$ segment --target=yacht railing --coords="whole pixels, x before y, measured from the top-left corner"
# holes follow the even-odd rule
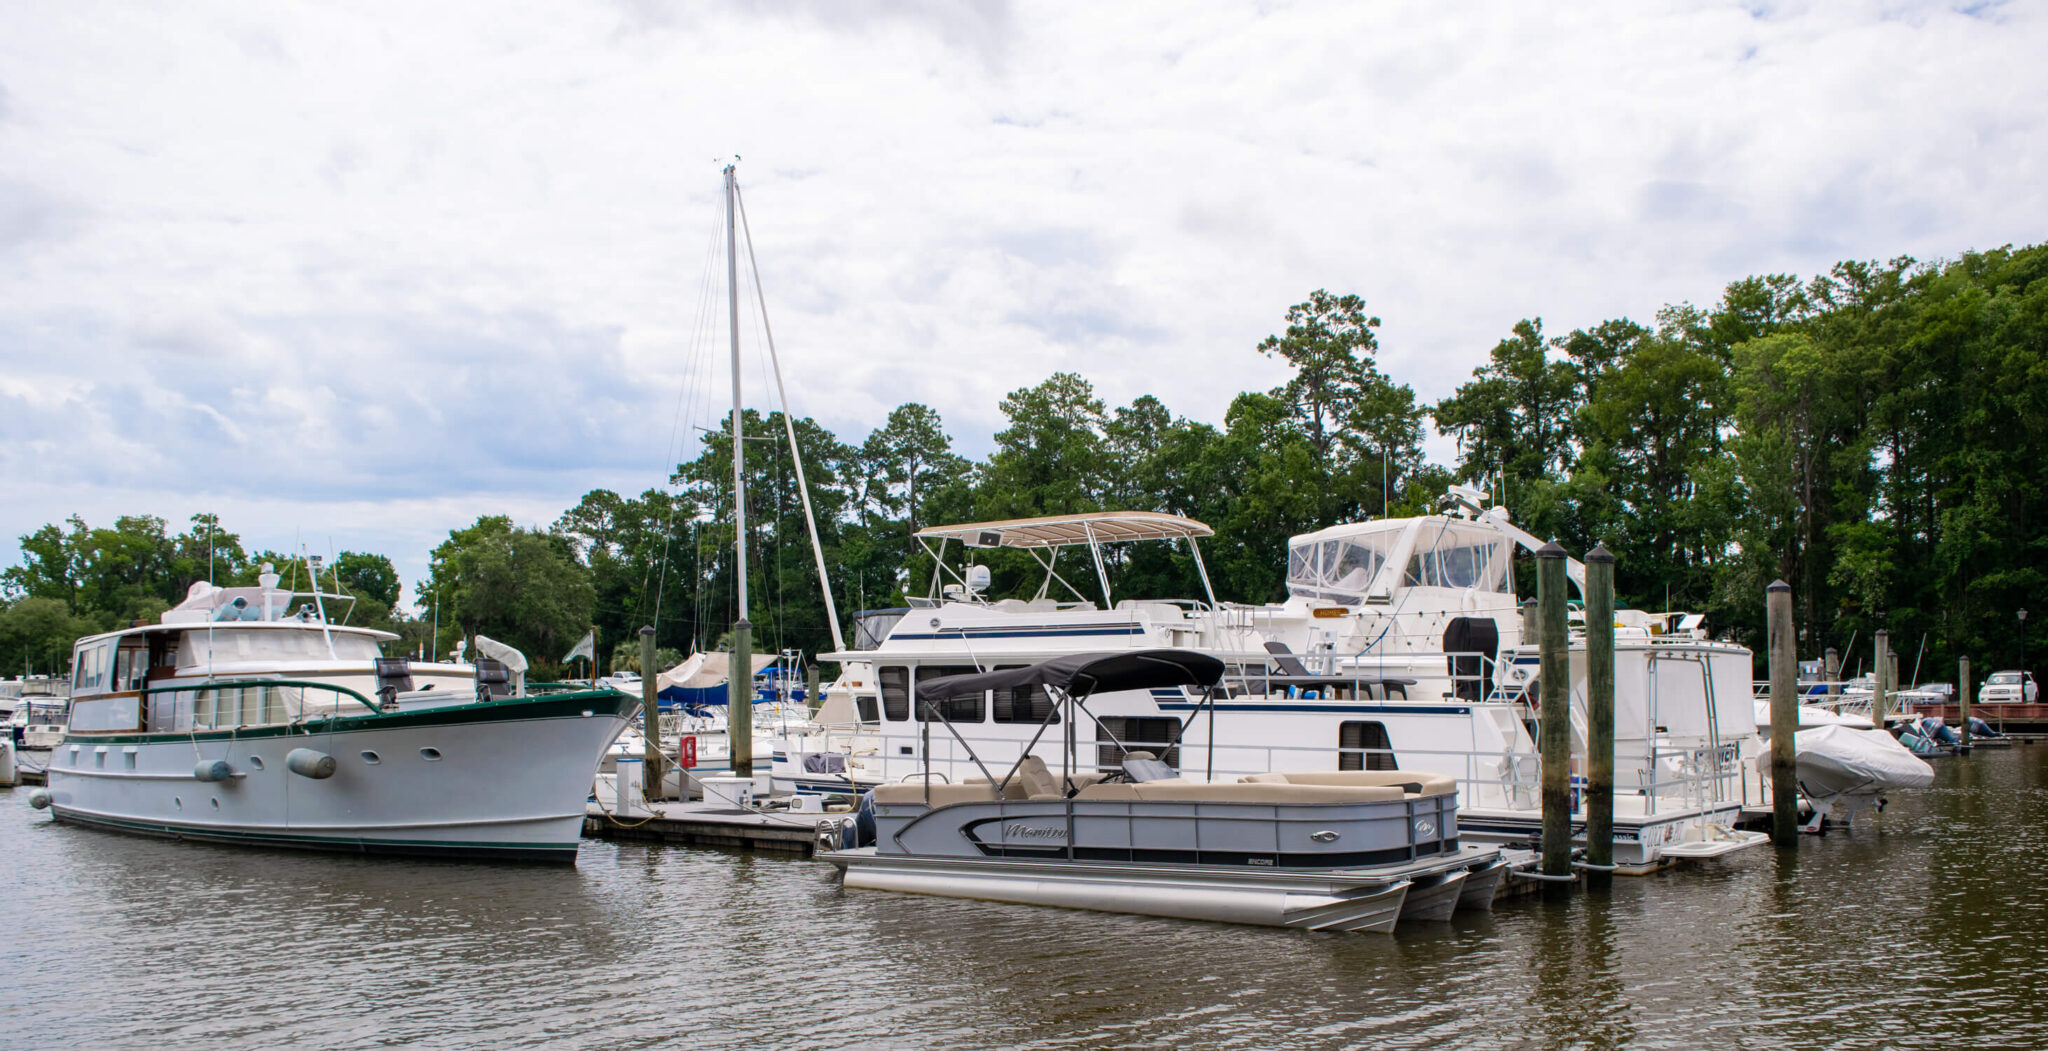
[[[1225,744],[1172,740],[1099,738],[1077,742],[1082,759],[1077,771],[1113,771],[1129,751],[1151,752],[1194,777],[1223,782],[1258,773],[1332,769],[1408,769],[1448,775],[1458,782],[1462,808],[1536,810],[1541,808],[1540,759],[1534,749],[1482,750]],[[1745,804],[1758,789],[1735,744],[1676,747],[1668,742],[1617,742],[1615,795],[1618,811],[1647,817],[1688,815]],[[805,738],[803,751],[836,751],[857,758],[873,780],[952,783],[988,774],[999,779],[1016,762],[1023,740],[933,733],[928,756],[898,754],[898,748],[917,747],[914,736],[828,729]],[[1572,759],[1572,813],[1584,814],[1583,754]],[[1039,753],[1060,740],[1057,724],[1040,741]]]

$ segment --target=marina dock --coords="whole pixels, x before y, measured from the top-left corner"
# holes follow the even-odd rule
[[[674,845],[752,850],[803,857],[813,855],[819,822],[830,821],[835,824],[848,812],[824,813],[779,813],[770,811],[733,809],[718,802],[660,802],[651,805],[652,814],[619,816],[598,800],[590,801],[583,827],[584,838],[666,843]]]

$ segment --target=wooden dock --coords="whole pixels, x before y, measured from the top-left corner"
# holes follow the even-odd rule
[[[587,838],[665,843],[678,845],[756,850],[806,857],[812,855],[819,822],[839,823],[848,813],[808,813],[733,809],[716,803],[692,802],[664,802],[652,805],[653,813],[628,817],[617,815],[596,800],[589,803],[582,834]]]
[[[2029,738],[2048,736],[2048,704],[2016,704],[2012,703],[1978,704],[1973,703],[1970,708],[1972,716],[1979,718],[1996,730],[2009,736]],[[1960,706],[1955,704],[1943,705],[1914,705],[1905,709],[1913,714],[1939,716],[1952,728],[1960,722]]]

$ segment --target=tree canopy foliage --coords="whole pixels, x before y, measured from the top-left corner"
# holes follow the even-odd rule
[[[1770,274],[1733,281],[1712,306],[1668,305],[1646,322],[1617,317],[1556,334],[1535,316],[1514,324],[1465,383],[1430,405],[1379,370],[1378,320],[1360,296],[1319,290],[1283,312],[1281,330],[1248,348],[1289,366],[1280,387],[1236,394],[1220,425],[1185,419],[1151,395],[1113,406],[1080,374],[1062,371],[1000,400],[1005,421],[985,461],[962,456],[935,409],[904,403],[856,444],[806,419],[793,420],[832,590],[842,616],[925,592],[934,567],[914,534],[932,524],[1102,510],[1153,510],[1193,516],[1217,530],[1203,554],[1220,599],[1253,602],[1280,598],[1289,536],[1341,522],[1430,511],[1452,481],[1474,482],[1501,496],[1521,525],[1580,552],[1599,542],[1615,553],[1621,601],[1643,608],[1705,610],[1714,626],[1756,643],[1765,583],[1780,577],[1794,585],[1804,654],[1889,627],[1901,652],[1925,640],[1929,668],[1968,653],[2007,666],[2018,656],[2016,611],[2041,589],[2048,530],[2032,503],[2048,472],[2048,246],[1971,253],[1949,263],[1845,262],[1812,279]],[[782,415],[745,413],[747,536],[734,537],[729,421],[666,484],[632,496],[594,489],[544,529],[487,514],[442,542],[415,594],[419,620],[396,612],[402,585],[388,558],[344,551],[331,578],[358,600],[351,618],[401,632],[412,649],[438,624],[437,653],[478,632],[518,645],[547,671],[593,625],[604,655],[637,654],[637,627],[653,623],[665,657],[718,646],[739,611],[738,541],[745,541],[747,608],[760,649],[834,650]],[[296,574],[297,560],[243,546],[203,514],[176,535],[158,517],[125,517],[98,529],[75,517],[22,537],[23,562],[0,575],[0,666],[54,668],[68,655],[70,637],[157,614],[196,580],[251,583],[263,560]],[[1104,566],[1118,595],[1201,597],[1194,558],[1178,545],[1114,547]],[[1028,556],[983,550],[1000,589],[1037,579]],[[1421,444],[1426,420],[1458,440],[1455,464],[1426,463]],[[1068,577],[1086,589],[1093,566]]]

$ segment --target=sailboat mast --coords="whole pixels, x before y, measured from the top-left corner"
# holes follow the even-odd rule
[[[753,777],[752,721],[753,703],[751,623],[748,618],[743,424],[737,274],[736,164],[725,167],[733,407],[731,419],[732,456],[734,471],[734,501],[737,619],[733,627],[732,646],[728,661],[728,755],[734,776]]]
[[[736,232],[734,201],[736,175],[734,164],[724,168],[728,250],[728,271],[732,393],[731,426],[734,485],[737,610],[739,621],[747,621],[748,615],[744,462],[744,444],[742,408],[742,389],[737,282]]]

